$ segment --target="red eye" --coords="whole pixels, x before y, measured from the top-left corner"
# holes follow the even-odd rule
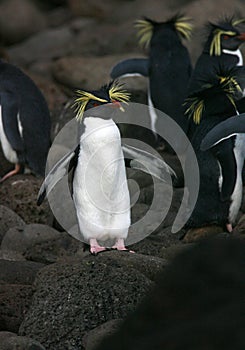
[[[230,38],[228,35],[224,35],[223,38],[226,40]]]
[[[95,107],[99,105],[98,103],[94,102],[93,105]]]

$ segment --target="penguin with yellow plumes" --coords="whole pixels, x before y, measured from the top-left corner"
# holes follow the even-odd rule
[[[231,232],[232,226],[236,219],[241,202],[241,197],[238,193],[241,189],[242,184],[241,173],[241,162],[240,155],[245,143],[245,139],[238,140],[235,135],[229,138],[223,140],[210,149],[203,151],[201,148],[202,141],[209,132],[218,124],[237,113],[237,101],[243,97],[242,93],[244,86],[244,74],[245,72],[243,67],[225,67],[221,65],[216,67],[216,71],[209,74],[203,82],[202,87],[191,95],[186,101],[186,113],[194,122],[196,126],[194,131],[190,139],[192,146],[195,150],[198,162],[200,174],[200,187],[197,202],[193,212],[186,226],[189,227],[199,227],[212,224],[216,224],[225,228]],[[186,166],[191,168],[191,159],[186,158]]]
[[[140,75],[148,77],[149,81],[148,97],[148,101],[152,132],[161,134],[159,127],[158,118],[162,118],[164,114],[158,115],[157,110],[164,112],[169,116],[181,127],[184,132],[187,132],[188,126],[188,119],[184,116],[182,103],[187,96],[187,92],[188,82],[192,72],[192,67],[190,57],[187,48],[183,45],[182,40],[189,40],[191,36],[192,28],[189,18],[182,15],[177,15],[164,22],[159,22],[146,18],[136,21],[135,25],[138,32],[139,40],[139,44],[143,47],[148,50],[148,58],[135,58],[124,60],[115,65],[111,72],[112,79],[132,75]],[[179,152],[183,151],[183,146],[180,140],[175,140],[176,146]]]
[[[57,183],[64,175],[64,169],[69,165],[69,170],[73,169],[72,190],[75,208],[82,241],[88,243],[92,254],[97,254],[107,249],[102,243],[108,240],[115,240],[112,249],[127,251],[125,247],[125,240],[128,235],[128,230],[131,223],[130,218],[130,198],[127,182],[123,151],[133,156],[138,152],[136,148],[121,145],[121,137],[117,125],[112,119],[118,109],[123,110],[122,103],[129,102],[129,94],[115,81],[98,90],[89,92],[78,90],[75,101],[76,117],[80,124],[80,138],[78,147],[70,152],[57,162],[47,175],[39,192],[38,201],[39,205]],[[162,160],[157,167],[159,179],[167,173],[173,173],[172,169]],[[142,151],[139,154],[139,159],[145,158],[146,152]],[[154,168],[154,163],[149,167]],[[151,156],[148,161],[151,163]]]

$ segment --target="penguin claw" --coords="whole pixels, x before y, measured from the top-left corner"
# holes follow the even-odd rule
[[[90,249],[90,253],[95,256],[104,251],[109,250],[105,247],[97,246],[91,246]]]

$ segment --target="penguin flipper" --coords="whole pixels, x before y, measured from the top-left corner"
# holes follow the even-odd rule
[[[45,178],[40,188],[37,199],[37,205],[41,205],[41,204],[45,198],[51,191],[58,182],[64,177],[67,172],[67,167],[69,163],[68,172],[73,169],[76,165],[79,152],[79,146],[76,146],[76,147],[66,154],[54,165]]]
[[[237,174],[237,167],[235,155],[233,149],[234,145],[231,139],[227,139],[221,143],[216,146],[211,150],[214,155],[219,163],[221,170],[222,180],[222,184],[220,190],[220,194],[222,202],[223,201],[229,200],[234,190],[236,182]]]
[[[170,175],[176,177],[177,177],[174,171],[164,160],[159,157],[144,150],[125,144],[123,144],[122,147],[125,157],[131,158],[130,163],[130,167],[134,169],[140,170],[155,177],[161,181],[166,182],[166,178]]]
[[[224,121],[215,126],[214,128],[209,131],[202,141],[200,148],[202,151],[206,151],[208,149],[214,146],[222,141],[231,137],[239,133],[245,133],[245,113],[239,115],[237,115],[227,119]]]
[[[115,79],[120,77],[127,76],[141,75],[147,77],[149,73],[149,60],[146,58],[134,58],[132,59],[128,59],[121,61],[114,66],[111,71],[110,75],[112,79]]]
[[[2,111],[2,118],[3,128],[6,136],[10,144],[15,151],[20,155],[24,150],[24,144],[23,139],[20,132],[20,126],[18,120],[18,101],[16,95],[10,92],[1,92],[0,95]],[[20,161],[24,161],[24,159],[20,159]]]

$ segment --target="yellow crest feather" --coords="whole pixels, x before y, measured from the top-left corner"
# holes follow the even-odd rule
[[[114,101],[122,102],[127,103],[130,99],[130,93],[129,93],[121,87],[123,86],[115,81],[110,88],[109,91],[109,95],[111,100]]]
[[[221,54],[221,35],[235,36],[236,34],[236,32],[230,31],[225,31],[218,28],[214,30],[214,33],[212,41],[210,47],[210,56],[214,55],[216,56],[220,56]]]
[[[150,21],[146,20],[138,20],[135,22],[135,26],[137,30],[138,30],[137,35],[139,38],[139,45],[145,48],[148,48],[149,45],[152,37],[153,31],[153,25]]]
[[[177,31],[178,31],[180,35],[182,35],[185,39],[190,40],[191,36],[191,35],[193,28],[192,24],[190,22],[190,18],[182,16],[178,18],[177,19],[175,23],[175,27]]]
[[[78,97],[75,100],[73,106],[76,110],[76,119],[80,122],[82,118],[86,107],[89,101],[91,100],[95,100],[99,102],[104,103],[108,102],[107,100],[103,99],[100,98],[91,93],[85,91],[79,90],[77,90],[76,93]]]
[[[200,124],[202,114],[205,106],[204,105],[204,100],[201,100],[197,97],[192,97],[194,98],[189,98],[186,100],[191,102],[191,103],[190,107],[185,111],[185,114],[189,114],[190,118],[192,115],[194,123],[196,124]]]
[[[234,19],[232,22],[232,26],[236,26],[242,23],[245,23],[245,19]]]

